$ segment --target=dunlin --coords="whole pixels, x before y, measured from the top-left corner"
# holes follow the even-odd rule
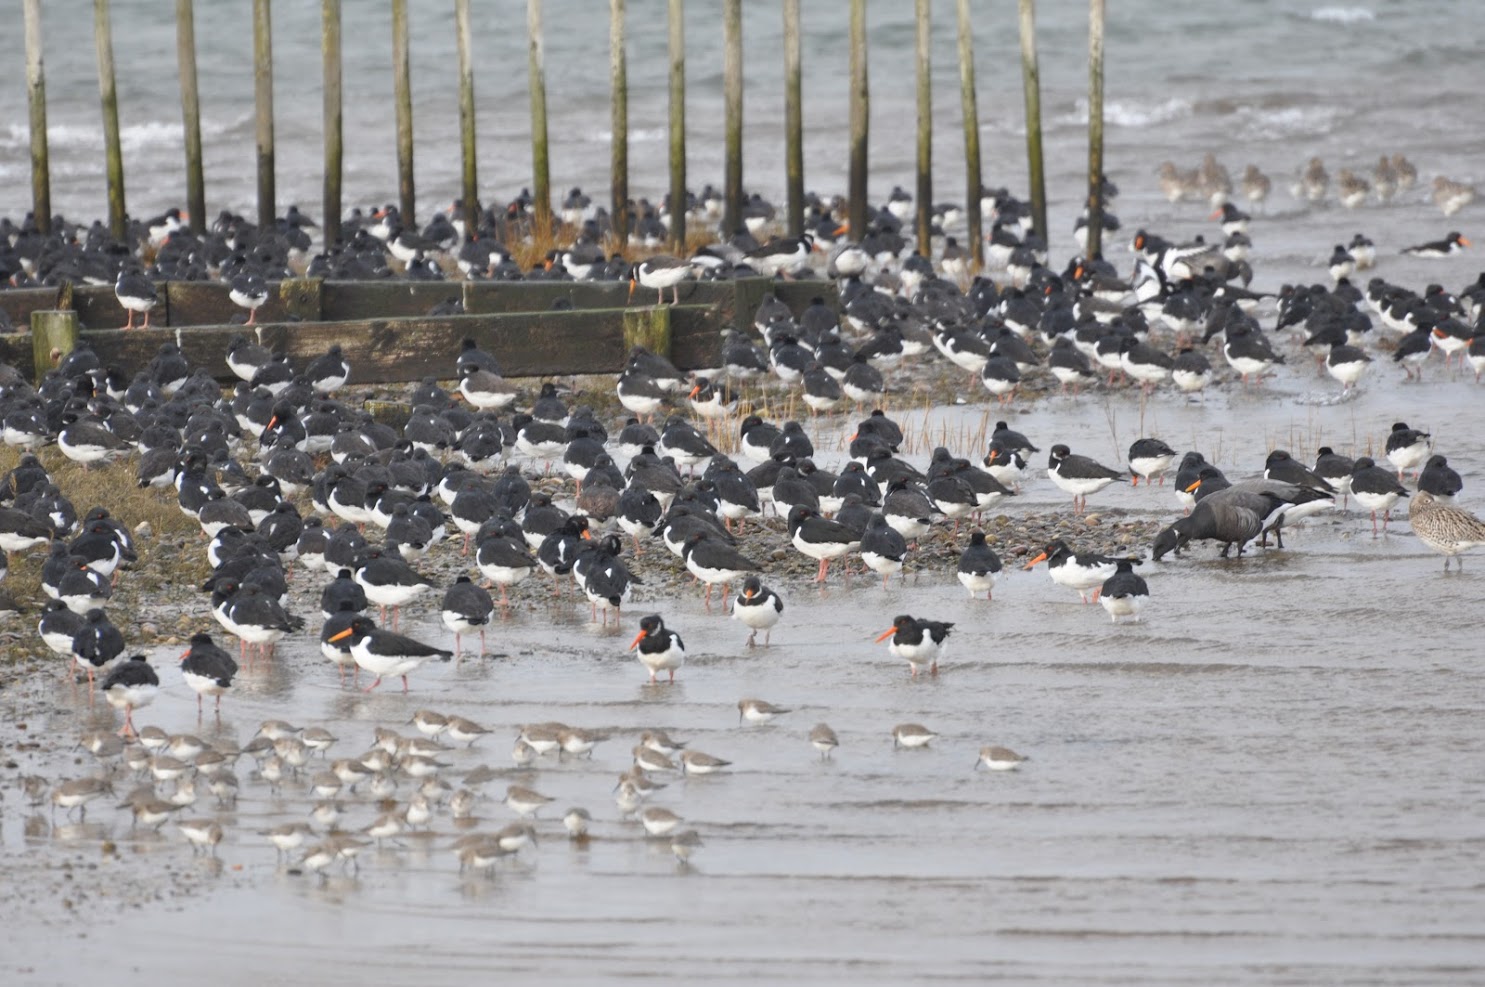
[[[313,834],[313,830],[308,824],[301,822],[290,822],[278,826],[261,833],[275,846],[278,857],[282,858],[287,854],[303,845],[307,838]]]
[[[894,727],[892,731],[895,747],[914,748],[925,747],[939,735],[919,724],[911,723],[904,723]]]
[[[435,775],[441,770],[452,765],[448,762],[442,762],[430,757],[413,755],[409,755],[401,759],[399,766],[404,773],[415,779],[419,779]]]
[[[537,760],[539,754],[532,746],[521,739],[517,739],[512,749],[512,759],[516,766],[522,768],[528,767]]]
[[[476,723],[461,716],[450,716],[447,722],[446,734],[451,740],[471,746],[479,739],[490,731]]]
[[[425,794],[419,793],[411,798],[404,812],[404,819],[409,828],[415,829],[425,825],[433,818],[433,809],[431,801]]]
[[[466,819],[472,815],[476,797],[475,793],[467,789],[459,789],[449,799],[450,814],[456,819]]]
[[[642,745],[638,745],[632,750],[635,766],[646,772],[673,771],[677,770],[675,763],[667,756],[652,750]]]
[[[128,799],[117,808],[129,808],[134,816],[131,828],[143,825],[157,830],[169,818],[171,813],[178,811],[182,807],[152,796],[135,799]]]
[[[719,772],[733,763],[698,751],[688,750],[682,753],[680,757],[683,772],[687,774],[704,775]]]
[[[169,742],[171,736],[162,729],[156,726],[147,726],[139,730],[135,739],[147,750],[153,754],[161,752]]]
[[[558,724],[545,723],[525,725],[520,727],[519,739],[531,746],[539,755],[545,755],[559,749],[561,745],[561,733],[565,726]]]
[[[456,853],[460,862],[460,872],[463,873],[467,870],[479,870],[484,872],[487,877],[493,877],[494,868],[500,859],[511,854],[500,846],[500,842],[492,837],[481,835],[479,839],[470,842],[457,848]]]
[[[649,806],[639,812],[638,819],[648,835],[654,837],[662,837],[668,835],[681,824],[682,818],[670,810],[657,806]]]
[[[567,728],[559,732],[559,738],[563,754],[574,756],[588,755],[591,759],[593,749],[604,737],[599,732],[573,728]]]
[[[236,805],[240,784],[236,774],[229,770],[218,770],[201,776],[208,789],[221,808]]]
[[[736,704],[739,711],[739,724],[745,720],[750,723],[764,723],[779,715],[791,712],[789,708],[779,707],[762,700],[749,698],[741,700]]]
[[[313,796],[320,799],[330,799],[338,795],[344,786],[340,778],[332,770],[315,773],[310,782],[310,791]]]
[[[223,838],[223,829],[215,819],[191,819],[178,821],[176,827],[192,846],[194,854],[208,853],[215,856],[217,846]]]
[[[809,739],[814,748],[819,751],[822,759],[827,759],[831,757],[835,748],[840,745],[836,734],[831,727],[824,723],[819,723],[810,731]]]
[[[319,844],[306,851],[300,862],[300,866],[305,870],[319,875],[323,881],[325,876],[324,872],[337,860],[337,853],[336,849],[326,844]]]
[[[310,816],[316,826],[323,831],[333,831],[344,814],[344,807],[339,801],[327,800],[316,803],[310,811]]]
[[[527,846],[535,845],[537,837],[534,827],[526,823],[510,823],[495,834],[495,838],[504,850],[514,853]]]
[[[368,792],[375,798],[384,799],[393,797],[397,789],[397,781],[390,771],[382,771],[373,775],[367,784]]]
[[[374,772],[359,760],[352,758],[335,759],[331,764],[330,770],[349,790],[354,791],[357,784],[371,777]]]
[[[691,856],[704,845],[697,831],[693,829],[680,832],[671,836],[670,843],[670,848],[673,854],[682,865],[688,865]]]
[[[564,815],[562,821],[571,839],[579,840],[587,837],[592,818],[587,810],[579,807],[575,807],[568,810]]]
[[[1015,770],[1028,758],[1008,748],[1000,746],[982,746],[974,766],[976,770],[982,765],[991,770],[1000,771]]]
[[[395,812],[385,812],[380,815],[369,825],[362,830],[364,834],[371,837],[380,846],[383,840],[394,838],[403,831],[405,823],[401,815]]]
[[[666,755],[674,755],[687,745],[683,742],[673,740],[664,730],[647,730],[641,734],[640,743],[650,749]]]
[[[522,786],[513,785],[508,787],[504,803],[513,811],[524,818],[534,818],[541,807],[554,799]]]
[[[295,737],[301,732],[300,728],[295,727],[282,720],[269,719],[262,722],[256,735],[265,737],[271,741],[276,741],[288,737]]]
[[[336,742],[337,738],[326,729],[317,726],[306,728],[303,732],[301,738],[306,747],[312,752],[324,756],[330,747]]]
[[[359,872],[359,864],[357,857],[360,851],[371,845],[370,841],[361,840],[345,833],[334,833],[327,835],[322,845],[333,850],[338,858]]]
[[[420,709],[414,713],[409,722],[425,736],[431,738],[435,738],[444,733],[448,726],[448,717],[428,709]]]

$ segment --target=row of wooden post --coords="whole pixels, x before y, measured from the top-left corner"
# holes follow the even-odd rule
[[[866,0],[849,0],[849,48],[848,226],[856,236],[867,228],[869,107]],[[326,241],[339,239],[342,202],[341,1],[322,0],[324,172],[323,205]],[[743,201],[742,0],[724,0],[724,231],[740,227]],[[252,0],[258,224],[271,227],[276,216],[271,25],[271,0]],[[800,0],[783,0],[784,27],[786,224],[790,236],[804,230],[803,115],[801,84]],[[176,0],[177,48],[181,88],[189,225],[198,232],[205,228],[206,210],[195,49],[194,0]],[[125,237],[125,192],[108,0],[94,0],[94,27],[104,134],[109,227],[116,238]],[[26,71],[30,115],[33,210],[39,228],[49,233],[51,216],[40,0],[24,0]],[[686,186],[684,17],[682,0],[669,0],[669,136],[671,244],[682,250],[686,236],[684,200]],[[970,0],[956,0],[961,98],[965,146],[968,240],[976,268],[982,263],[981,169]],[[627,69],[625,50],[625,0],[610,0],[612,122],[611,193],[614,234],[623,239],[629,228]],[[392,0],[393,65],[399,208],[404,222],[413,223],[416,214],[408,11],[407,0]],[[915,0],[917,81],[916,229],[920,244],[929,242],[932,200],[931,0]],[[552,221],[541,0],[527,0],[533,188],[536,223],[546,226]],[[1035,0],[1018,0],[1031,209],[1036,233],[1047,236],[1038,67],[1035,40]],[[462,219],[472,230],[479,214],[474,88],[469,0],[455,0],[458,68]],[[1088,227],[1090,256],[1099,253],[1102,221],[1103,0],[1090,0]]]

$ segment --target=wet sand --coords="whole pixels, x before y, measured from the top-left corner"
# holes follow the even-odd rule
[[[339,738],[331,758],[361,754],[378,724],[401,730],[415,708],[464,714],[494,731],[471,748],[446,751],[450,784],[481,763],[501,773],[482,787],[476,830],[493,831],[516,817],[498,802],[509,782],[555,797],[536,824],[542,841],[488,878],[460,874],[449,845],[460,832],[443,811],[426,834],[363,853],[359,874],[295,875],[280,869],[261,829],[308,816],[303,782],[274,797],[242,759],[240,803],[217,814],[227,832],[217,863],[196,857],[168,822],[159,836],[130,834],[128,815],[99,800],[80,828],[25,810],[18,775],[82,776],[95,768],[71,740],[99,723],[54,675],[33,674],[6,691],[0,859],[7,870],[5,980],[14,983],[180,983],[212,968],[224,982],[387,982],[513,972],[564,984],[612,981],[861,983],[942,980],[1083,983],[1460,983],[1480,981],[1485,893],[1480,883],[1484,676],[1476,642],[1482,559],[1449,576],[1400,521],[1381,539],[1355,511],[1322,514],[1285,538],[1289,549],[1222,561],[1210,547],[1142,567],[1153,594],[1142,624],[1118,626],[1037,571],[1007,573],[991,601],[969,601],[946,564],[918,572],[886,593],[870,576],[817,588],[792,575],[777,581],[788,607],[768,649],[745,650],[746,628],[702,607],[699,588],[639,593],[618,631],[588,622],[588,606],[550,600],[535,578],[517,589],[524,606],[491,632],[492,657],[421,669],[404,698],[390,682],[370,697],[341,687],[310,636],[284,642],[272,667],[251,672],[198,731],[194,700],[172,667],[178,647],[151,652],[166,688],[137,722],[244,743],[267,717],[326,726]],[[1198,402],[1158,393],[1142,411],[1136,394],[1045,399],[1005,416],[1046,450],[1055,440],[1112,464],[1141,433],[1204,452],[1235,478],[1256,471],[1269,448],[1283,446],[1308,463],[1321,443],[1350,455],[1376,451],[1393,419],[1427,429],[1465,478],[1464,503],[1476,510],[1485,443],[1470,412],[1482,395],[1471,378],[1404,386],[1380,362],[1358,396],[1337,402],[1338,386],[1297,364],[1254,394],[1228,384]],[[734,765],[721,775],[669,781],[648,803],[676,810],[706,843],[687,870],[617,810],[610,792],[641,729],[657,726]],[[957,622],[940,675],[915,679],[873,639],[900,612]],[[541,758],[535,770],[517,771],[509,755],[517,724],[545,720],[615,731],[588,759]],[[652,609],[684,636],[691,656],[674,685],[652,686],[625,646]],[[1166,523],[1179,513],[1169,489],[1118,486],[1090,498],[1100,523]],[[1074,525],[1037,457],[1023,495],[999,510]],[[980,745],[1005,744],[1032,758],[1017,772],[971,771]],[[794,709],[765,726],[738,726],[735,702],[751,695]],[[937,408],[927,425],[954,435],[978,429],[984,407]],[[408,610],[403,629],[447,643],[433,598]],[[890,729],[914,721],[941,733],[926,750],[893,750]],[[593,840],[572,845],[556,821],[570,804],[593,812]],[[379,812],[370,796],[344,796],[346,830],[366,826]],[[805,737],[822,720],[841,736],[834,760],[822,762]],[[214,814],[206,794],[189,815]]]

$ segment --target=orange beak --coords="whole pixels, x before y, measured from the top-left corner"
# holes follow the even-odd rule
[[[986,458],[987,464],[995,462],[1000,454],[1000,450],[996,449],[991,449]]]
[[[896,634],[898,629],[895,626],[890,628],[878,636],[875,640],[878,644],[879,643]]]
[[[849,232],[849,223],[843,223],[833,231],[833,236],[840,236]]]
[[[1461,245],[1467,247],[1471,245],[1470,241],[1466,237],[1461,236],[1458,241]]]
[[[633,640],[627,650],[634,650],[639,645],[641,641],[647,637],[648,632],[642,629],[639,632]]]
[[[751,599],[757,593],[751,589],[746,589],[743,594],[745,599]]]
[[[186,650],[182,652],[178,658],[178,661],[183,661],[191,654],[191,649],[187,648]]]
[[[693,399],[697,396],[701,388],[701,384],[696,384],[689,393],[688,397],[693,398]]]
[[[1222,210],[1219,208],[1213,211],[1208,218],[1214,220],[1218,218],[1222,215]]]
[[[583,540],[591,540],[592,536],[591,532],[585,528],[580,535]]]
[[[278,417],[275,415],[270,418],[270,420],[265,428],[265,431],[272,430],[270,429],[274,428],[278,421]]]
[[[632,298],[635,292],[637,283],[637,279],[632,276],[629,280],[629,287],[628,298],[632,300]]]
[[[1048,556],[1046,552],[1043,552],[1031,560],[1023,567],[1023,570],[1029,570],[1041,562],[1046,560]]]
[[[1190,484],[1184,491],[1190,493],[1196,491],[1201,486],[1202,482],[1200,479]]]
[[[336,642],[349,637],[354,633],[352,628],[347,628],[339,632],[328,639],[331,642]]]

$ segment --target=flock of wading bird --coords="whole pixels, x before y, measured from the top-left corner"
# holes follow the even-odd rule
[[[546,381],[531,401],[472,340],[450,358],[457,388],[425,380],[407,395],[412,414],[398,430],[344,399],[355,372],[337,346],[302,367],[242,336],[231,343],[225,366],[241,383],[223,392],[215,368],[190,367],[172,342],[131,380],[80,345],[34,388],[13,370],[0,374],[3,441],[27,451],[0,491],[0,545],[12,554],[47,544],[39,638],[124,712],[123,739],[97,730],[82,738],[105,771],[58,784],[28,777],[27,794],[82,816],[122,770],[145,782],[122,801],[138,825],[157,827],[196,803],[200,785],[227,811],[238,799],[237,761],[249,754],[256,782],[313,797],[311,815],[263,834],[308,871],[349,863],[372,841],[426,830],[443,813],[466,829],[491,771],[476,768],[457,790],[444,779],[453,743],[473,744],[490,731],[467,717],[417,710],[413,736],[379,726],[368,752],[313,767],[339,741],[327,730],[270,720],[242,747],[132,724],[161,688],[158,674],[106,615],[115,582],[137,557],[129,527],[105,504],[80,515],[33,451],[49,443],[86,468],[120,470],[128,457],[139,486],[175,500],[208,539],[210,614],[238,643],[236,658],[202,630],[179,660],[182,682],[218,707],[238,675],[307,623],[290,613],[290,568],[321,575],[319,650],[340,672],[399,678],[463,651],[463,635],[484,635],[513,588],[541,569],[559,591],[571,579],[603,626],[617,618],[639,581],[623,548],[658,538],[727,607],[765,645],[785,606],[750,556],[770,506],[823,583],[832,561],[858,559],[889,587],[915,543],[943,521],[958,527],[1019,488],[1040,448],[1001,421],[977,464],[942,447],[920,466],[907,460],[902,429],[879,409],[861,418],[839,473],[818,464],[804,424],[741,416],[734,381],[774,377],[817,414],[874,405],[936,352],[1009,404],[1023,379],[1046,372],[1063,387],[1135,385],[1197,393],[1218,379],[1208,354],[1215,349],[1247,387],[1281,371],[1285,333],[1301,332],[1346,389],[1369,368],[1376,326],[1398,335],[1391,356],[1418,380],[1431,353],[1485,370],[1485,275],[1454,295],[1435,285],[1420,293],[1375,277],[1362,292],[1348,278],[1376,258],[1354,244],[1330,285],[1289,285],[1272,294],[1249,289],[1247,257],[1232,252],[1249,219],[1232,207],[1220,212],[1228,244],[1180,243],[1140,230],[1129,277],[1101,258],[1080,257],[1053,271],[1022,203],[1001,190],[988,192],[990,275],[969,276],[967,253],[949,236],[929,260],[902,231],[912,201],[898,191],[854,237],[831,203],[815,202],[810,234],[755,241],[769,211],[752,199],[744,230],[688,258],[603,256],[600,218],[577,212],[575,240],[524,272],[498,244],[525,221],[522,203],[486,216],[475,236],[450,219],[410,232],[390,208],[350,219],[348,240],[308,261],[311,274],[428,276],[622,279],[675,299],[688,278],[827,276],[818,299],[798,313],[770,296],[756,312],[755,335],[727,332],[715,374],[684,374],[663,358],[636,348],[614,386],[629,418],[608,423]],[[1046,474],[1080,509],[1108,484],[1175,475],[1174,492],[1189,512],[1155,538],[1155,560],[1200,539],[1243,547],[1349,497],[1385,526],[1401,497],[1420,541],[1451,559],[1485,540],[1485,524],[1454,503],[1462,484],[1427,434],[1397,422],[1385,443],[1387,466],[1321,449],[1312,468],[1275,449],[1258,477],[1230,482],[1215,465],[1146,436],[1129,448],[1128,473],[1052,444]],[[186,231],[177,212],[135,225],[129,244],[65,223],[49,237],[9,224],[0,254],[14,284],[65,277],[112,280],[123,307],[148,319],[159,277],[222,277],[252,324],[269,280],[295,269],[314,223],[295,210],[269,232],[225,214],[204,237]],[[646,803],[664,772],[719,773],[729,766],[655,729],[644,731],[614,795],[620,811],[687,861],[701,841],[673,810]],[[1136,618],[1149,595],[1134,558],[1078,551],[1059,539],[1028,560],[1119,619]],[[521,819],[494,833],[474,827],[452,843],[462,867],[485,870],[536,841],[531,820],[550,799],[525,785],[510,785],[502,802]],[[591,753],[611,732],[546,722],[522,725],[512,757],[520,768]],[[955,623],[902,614],[878,638],[916,674],[936,670]],[[654,680],[672,680],[686,657],[681,634],[650,613],[629,645]],[[970,595],[989,594],[1003,565],[982,530],[970,531],[955,574]],[[455,639],[452,651],[398,633],[399,611],[442,588],[438,614]],[[417,567],[442,541],[462,542],[459,576],[444,586]],[[224,832],[219,816],[176,821],[193,846],[213,853]],[[339,824],[359,785],[379,814],[355,831]],[[1025,759],[1004,747],[983,747],[974,766],[1013,770]],[[923,747],[937,735],[917,723],[893,728],[894,747]],[[739,723],[765,723],[790,710],[744,698]],[[577,807],[562,816],[568,834],[585,839],[592,815]],[[808,740],[827,759],[839,741],[822,723]],[[571,497],[547,475],[557,462],[575,483]],[[1452,236],[1434,253],[1451,257],[1468,241]],[[716,447],[732,436],[745,467]],[[960,211],[943,206],[936,218],[952,229]]]

